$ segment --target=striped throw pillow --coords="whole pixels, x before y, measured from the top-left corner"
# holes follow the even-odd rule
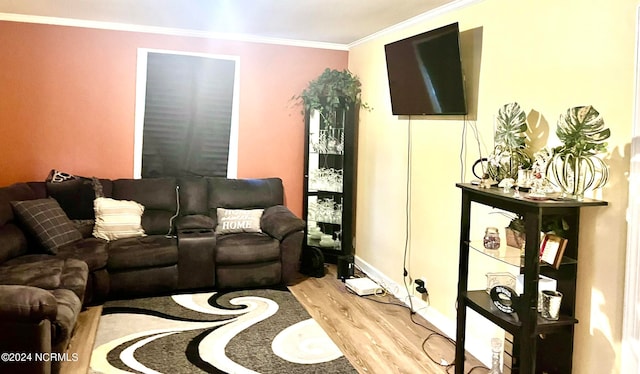
[[[144,206],[134,201],[120,200],[116,200],[109,198],[99,197],[94,200],[95,222],[93,236],[110,241],[118,239],[145,236],[141,223],[141,218],[144,211]]]

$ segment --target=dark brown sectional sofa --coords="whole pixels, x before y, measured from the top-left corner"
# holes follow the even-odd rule
[[[66,350],[80,312],[85,305],[101,303],[107,299],[150,295],[198,289],[255,287],[288,284],[297,279],[305,223],[284,206],[282,181],[277,178],[253,179],[231,179],[211,177],[188,178],[121,179],[115,180],[78,178],[60,183],[44,182],[17,183],[0,189],[0,352],[25,353],[62,353]],[[144,207],[141,223],[145,235],[107,241],[93,236],[93,200],[97,192],[105,197],[119,201],[135,201]],[[23,218],[22,205],[37,206],[36,202],[43,202],[44,206],[58,205],[74,226],[70,241],[53,249],[43,245],[43,241]],[[59,372],[60,361],[48,359],[17,363],[0,362],[0,372],[41,373]],[[218,207],[223,214],[239,214],[257,209],[257,231],[233,223],[227,224],[230,232],[221,229]]]

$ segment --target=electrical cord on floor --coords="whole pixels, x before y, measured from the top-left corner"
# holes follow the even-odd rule
[[[434,363],[445,368],[446,371],[448,367],[455,366],[444,359],[438,361],[429,354],[425,348],[425,345],[429,339],[435,336],[439,336],[449,342],[455,347],[455,341],[435,330],[416,321],[414,318],[415,313],[412,306],[410,307],[403,303],[398,303],[390,301],[385,301],[377,300],[374,298],[379,298],[383,296],[390,296],[397,300],[397,299],[383,287],[380,288],[384,290],[384,294],[379,296],[377,295],[370,295],[360,296],[363,298],[378,303],[388,305],[393,305],[410,310],[409,318],[412,322],[426,330],[430,333],[423,341],[421,345],[421,348],[427,357]],[[348,288],[345,289],[356,296],[358,294]],[[355,266],[358,271],[362,272],[362,270],[356,266]],[[361,277],[361,275],[357,273],[356,277]]]
[[[475,371],[479,369],[482,370],[477,373],[479,374],[488,374],[490,371],[490,369],[483,366],[478,365],[473,367],[466,373],[469,374],[474,374],[477,372]],[[455,365],[452,365],[446,369],[446,373],[448,373],[450,374],[450,368],[455,368]]]
[[[372,295],[366,295],[362,296],[347,288],[345,289],[350,293],[359,296],[364,299],[385,305],[394,305],[403,308],[408,309],[410,312],[409,316],[412,323],[421,327],[429,332],[429,335],[422,341],[421,348],[428,359],[432,361],[433,363],[442,367],[446,373],[450,373],[450,368],[455,368],[455,364],[443,358],[437,359],[433,357],[427,350],[425,346],[429,340],[435,337],[441,338],[452,345],[455,352],[455,341],[447,336],[419,322],[414,319],[415,313],[412,308],[403,303],[398,303],[391,301],[383,301],[378,299],[387,296],[397,300],[392,293],[388,292],[386,288],[381,285],[377,282],[374,282],[379,285],[383,293]],[[472,374],[478,369],[484,369],[488,374],[488,369],[483,366],[473,366],[467,374]],[[355,274],[356,278],[366,277],[361,268],[354,264],[354,266],[361,274]]]
[[[430,355],[425,346],[429,340],[435,337],[443,339],[452,345],[455,352],[455,341],[447,336],[433,329],[418,322],[413,319],[413,313],[410,313],[410,318],[413,323],[417,325],[430,332],[430,334],[422,341],[421,347],[426,356],[434,363],[444,368],[446,373],[450,373],[450,369],[455,367],[455,363],[448,361],[441,357],[439,361]],[[476,369],[481,369],[486,370],[486,373],[489,373],[489,369],[483,366],[478,365],[471,368],[467,374],[473,373]]]

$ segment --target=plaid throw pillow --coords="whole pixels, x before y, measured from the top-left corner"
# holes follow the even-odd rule
[[[81,233],[74,226],[55,199],[49,198],[45,199],[18,201],[12,201],[11,204],[17,217],[36,238],[45,249],[52,254],[56,254],[58,247],[82,239]]]

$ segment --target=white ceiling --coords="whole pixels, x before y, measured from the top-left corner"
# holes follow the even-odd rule
[[[395,25],[458,0],[0,0],[0,13],[23,16],[50,17],[63,20],[90,21],[211,33],[228,33],[270,38],[331,43],[347,45]]]

